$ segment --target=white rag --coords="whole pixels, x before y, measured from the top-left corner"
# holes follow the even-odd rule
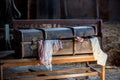
[[[97,37],[94,37],[90,39],[91,41],[93,54],[96,61],[97,59],[97,64],[104,66],[106,65],[107,58],[107,54],[103,52],[101,48],[100,47],[99,42]]]
[[[46,66],[46,67],[48,70],[52,70],[52,65],[51,63],[52,59],[52,55],[54,49],[54,53],[56,50],[56,52],[60,50],[61,48],[62,50],[62,42],[58,40],[43,40],[45,41],[41,40],[39,41],[38,42],[38,52],[40,63],[41,63]]]

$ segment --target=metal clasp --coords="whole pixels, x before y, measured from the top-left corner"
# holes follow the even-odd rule
[[[30,48],[33,50],[36,50],[37,48],[37,38],[35,37],[33,38],[32,39]]]

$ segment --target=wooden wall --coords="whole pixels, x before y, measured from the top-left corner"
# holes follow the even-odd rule
[[[109,18],[109,9],[108,4],[109,6],[109,0],[99,0],[99,15],[100,13],[99,18],[106,20],[110,19]]]
[[[120,21],[120,0],[109,0],[109,20],[112,21]]]
[[[90,0],[92,1],[86,0],[15,0],[16,5],[22,14],[22,18],[27,18],[32,19],[36,18],[41,19],[50,19],[59,18],[57,19],[62,18],[96,18],[96,4],[95,0]],[[29,8],[27,7],[29,6]],[[29,5],[28,4],[29,2]]]
[[[44,19],[51,19],[60,18],[60,0],[37,0],[37,5],[36,3],[37,9],[37,18]]]
[[[20,18],[25,19],[61,19],[61,18],[65,19],[68,18],[66,19],[72,18],[83,19],[100,18],[104,20],[114,20],[112,21],[116,20],[119,21],[120,19],[120,10],[119,3],[120,5],[120,0],[15,0],[16,5],[21,12],[22,13],[22,17]],[[98,1],[98,3],[97,5],[96,1]],[[29,6],[29,8],[27,7]],[[29,5],[28,4],[29,2]],[[98,4],[98,7],[97,6]]]
[[[23,19],[27,19],[27,0],[14,0],[16,5],[16,6],[21,13],[22,16],[20,17]]]
[[[89,18],[97,18],[96,4],[96,1],[94,0],[68,0],[66,1],[67,9],[68,15],[67,13],[68,17],[69,18],[82,18],[80,19]]]
[[[41,0],[38,0],[37,5],[38,5],[37,8],[37,18],[51,18],[49,19],[54,18],[96,18],[96,4],[95,0],[90,0],[92,1],[86,0],[43,0],[45,1]]]

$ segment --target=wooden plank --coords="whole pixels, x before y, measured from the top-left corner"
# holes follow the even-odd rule
[[[105,66],[102,66],[101,71],[101,80],[105,80]]]
[[[75,25],[82,24],[80,25],[85,24],[83,25],[88,24],[97,24],[101,23],[101,19],[51,19],[53,20],[49,19],[40,19],[34,20],[30,19],[32,20],[14,20],[13,23],[15,29],[16,27],[16,26],[21,24],[22,25],[26,24],[27,25],[32,24],[30,23],[35,24],[59,24],[63,25],[61,24],[65,25],[69,25],[72,24],[70,25],[77,24]],[[99,27],[99,26],[98,25],[98,27]]]
[[[91,61],[95,61],[94,58],[94,56],[92,55],[78,55],[80,56],[76,55],[78,56],[65,57],[62,57],[62,56],[58,58],[57,57],[53,58],[52,64],[61,63],[67,63],[78,62],[82,62]]]
[[[96,61],[94,59],[94,56],[92,55],[76,55],[74,56],[65,56],[53,57],[52,62],[52,64],[56,64],[65,63],[80,62],[92,61]],[[39,61],[36,59],[16,59],[12,60],[1,60],[0,63],[0,65],[1,63],[3,67],[16,66],[30,65],[34,65],[38,64]]]
[[[98,72],[91,72],[87,73],[77,74],[73,74],[59,75],[53,76],[49,76],[45,77],[47,76],[39,77],[29,78],[15,79],[16,80],[40,80],[53,79],[66,78],[76,77],[80,77],[89,76],[98,75]]]
[[[17,76],[24,76],[31,75],[35,75],[48,74],[54,74],[67,73],[65,72],[69,73],[67,72],[73,72],[71,73],[76,72],[89,71],[91,69],[89,68],[72,68],[74,69],[61,70],[45,71],[35,72],[30,72],[18,73],[8,74],[4,75],[4,78],[7,78],[12,77],[10,78]]]

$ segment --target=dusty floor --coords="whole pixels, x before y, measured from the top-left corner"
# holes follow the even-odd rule
[[[107,64],[110,65],[120,66],[120,61],[119,63],[120,59],[120,23],[115,23],[105,22],[103,25],[102,29],[103,33],[103,47],[104,53],[105,51],[108,55],[108,59]]]

